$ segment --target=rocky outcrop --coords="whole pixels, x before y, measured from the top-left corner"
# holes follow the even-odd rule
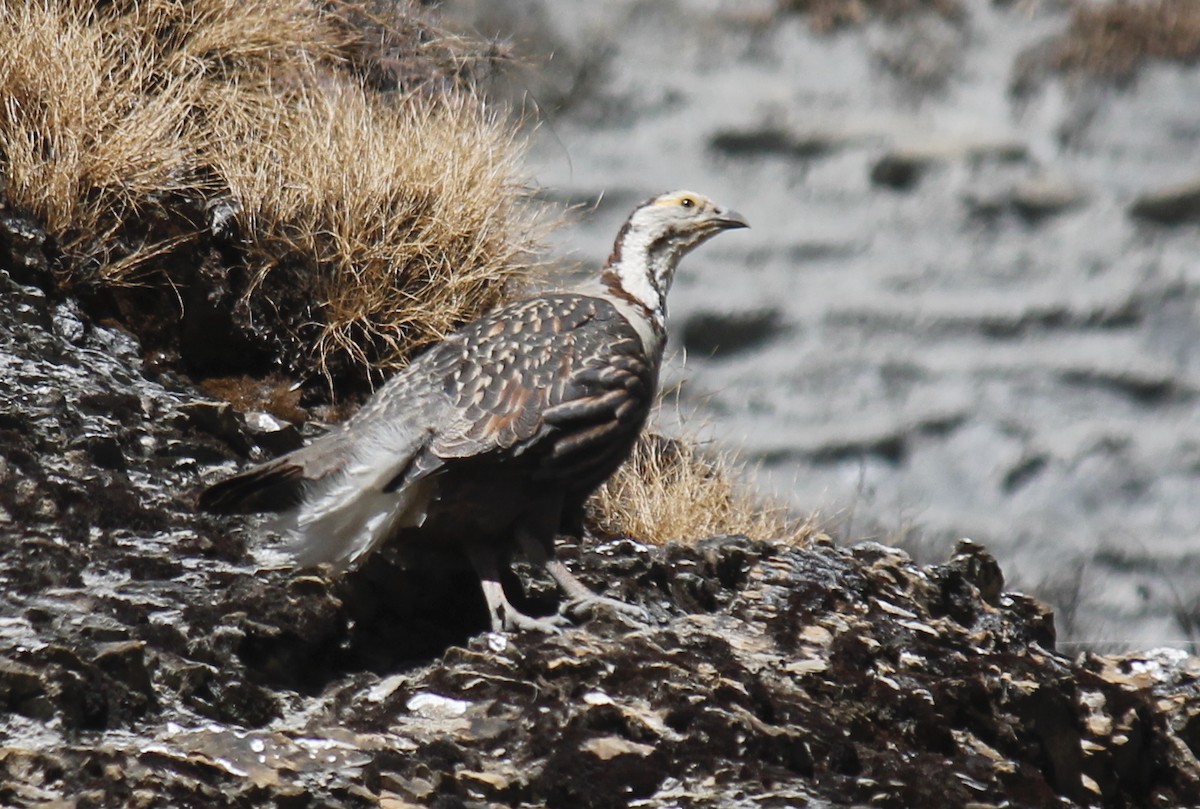
[[[564,550],[564,557],[589,583],[647,608],[654,621],[634,626],[607,614],[557,636],[487,634],[483,603],[468,570],[411,571],[382,555],[348,578],[263,566],[257,527],[195,514],[191,501],[200,484],[279,438],[279,423],[213,404],[184,378],[145,359],[138,343],[114,324],[95,323],[70,300],[37,286],[36,260],[10,241],[0,278],[0,717],[0,804],[7,806],[546,806],[565,807],[799,805],[952,806],[1183,806],[1200,792],[1200,662],[1171,652],[1069,659],[1055,652],[1053,617],[1040,602],[1004,591],[1000,568],[982,548],[965,541],[946,563],[921,568],[899,550],[878,545],[797,547],[730,536],[653,548],[628,540]],[[553,610],[551,587],[522,575],[525,609]]]
[[[1138,197],[1130,207],[1131,215],[1141,220],[1167,225],[1175,225],[1200,222],[1200,182],[1193,181],[1161,189],[1147,192]]]

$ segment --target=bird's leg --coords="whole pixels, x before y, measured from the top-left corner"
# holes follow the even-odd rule
[[[515,533],[522,550],[531,562],[543,568],[562,590],[566,598],[559,610],[560,614],[575,618],[587,615],[597,608],[606,608],[644,622],[651,618],[643,608],[609,597],[600,595],[594,592],[571,572],[562,561],[554,556],[554,530],[542,535],[549,538],[539,538],[525,526],[518,526]],[[582,522],[580,518],[580,531],[582,533]]]
[[[525,615],[512,606],[505,595],[500,578],[495,547],[483,545],[469,545],[466,549],[467,556],[479,578],[489,613],[492,631],[496,632],[530,630],[552,633],[557,632],[564,623],[563,619],[556,616],[548,619],[540,619]]]

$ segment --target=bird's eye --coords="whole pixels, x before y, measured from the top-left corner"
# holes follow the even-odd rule
[[[692,208],[696,205],[695,200],[689,197],[685,197],[680,201],[680,205],[685,208]]]

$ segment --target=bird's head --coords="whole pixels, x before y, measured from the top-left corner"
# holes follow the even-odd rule
[[[629,231],[646,234],[648,244],[653,246],[656,242],[672,244],[685,253],[722,230],[749,227],[748,223],[743,216],[734,211],[720,206],[707,197],[689,191],[679,191],[665,194],[652,198],[634,210],[628,222]]]
[[[670,287],[678,261],[690,251],[721,231],[750,226],[744,217],[702,195],[687,191],[677,191],[653,197],[635,209],[618,235],[607,269],[615,274],[622,289],[645,305],[652,313],[665,312],[665,296]]]

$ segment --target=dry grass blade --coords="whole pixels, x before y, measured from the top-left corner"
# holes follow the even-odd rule
[[[177,77],[161,81],[158,91],[149,98],[138,91],[150,79],[148,55],[140,42],[118,43],[81,13],[46,5],[0,3],[0,78],[0,147],[8,199],[36,216],[68,249],[82,241],[95,242],[94,234],[110,232],[105,225],[145,204],[147,194],[183,191],[192,186],[194,161],[182,139],[196,82]]]
[[[632,456],[590,502],[589,522],[594,532],[605,537],[630,536],[656,545],[674,540],[687,541],[718,535],[744,535],[754,539],[780,539],[800,545],[819,533],[812,520],[797,520],[781,505],[770,503],[748,491],[737,479],[738,469],[724,456],[707,456],[694,444],[649,433],[640,440]]]
[[[292,95],[272,111],[249,116],[242,110],[230,109],[212,157],[213,166],[228,182],[248,228],[248,253],[257,269],[255,286],[262,284],[278,263],[288,259],[313,262],[312,299],[318,302],[313,351],[323,371],[325,358],[342,355],[390,369],[415,347],[440,338],[470,315],[495,303],[509,280],[523,275],[530,263],[527,237],[535,225],[530,219],[520,239],[510,229],[522,219],[523,191],[512,183],[520,153],[504,120],[490,116],[473,100],[385,102],[359,87],[345,86]]]
[[[809,25],[814,31],[826,32],[844,27],[862,24],[872,17],[879,17],[892,20],[923,12],[932,12],[949,19],[959,18],[964,11],[960,0],[779,0],[778,7],[785,11],[806,13],[809,18]]]
[[[212,201],[226,200],[235,249],[247,272],[241,290],[251,341],[271,330],[281,366],[298,374],[312,368],[353,378],[393,370],[412,351],[497,302],[507,281],[525,274],[540,233],[538,211],[518,177],[522,147],[513,121],[489,108],[472,90],[469,43],[442,35],[407,3],[294,0],[118,0],[100,5],[80,0],[0,0],[0,167],[7,204],[41,224],[64,254],[57,268],[63,282],[121,286],[136,271],[141,284],[158,272],[165,291],[189,286],[212,239],[206,213]],[[480,61],[488,61],[489,46],[476,45]]]
[[[1152,58],[1191,64],[1200,59],[1200,4],[1193,0],[1117,0],[1103,5],[1079,4],[1074,11],[1070,29],[1057,43],[1052,61],[1054,68],[1122,79],[1131,77],[1142,63]]]

